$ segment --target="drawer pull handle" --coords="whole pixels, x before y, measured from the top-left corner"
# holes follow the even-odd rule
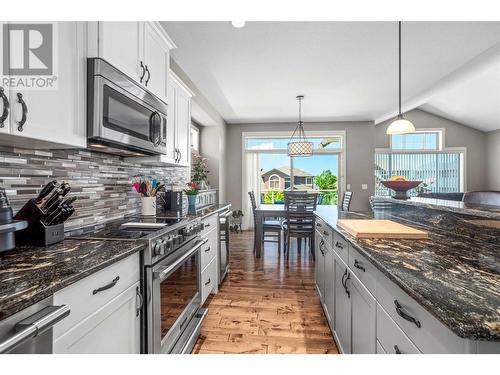
[[[398,347],[397,345],[394,345],[395,354],[402,354],[402,353]]]
[[[210,252],[211,248],[210,245],[209,248],[208,246],[206,250],[205,248],[205,252],[207,253]]]
[[[204,227],[205,225],[205,228],[210,227],[210,223],[205,223]]]
[[[342,243],[338,242],[336,242],[335,246],[338,248],[343,249],[344,247]]]
[[[323,231],[323,234],[327,236],[331,235],[328,233],[330,232],[325,231]]]
[[[395,308],[396,306],[396,311],[400,317],[415,324],[418,328],[421,328],[421,322],[410,315],[403,311],[402,307],[398,301],[396,300],[394,300]]]
[[[365,268],[359,263],[357,259],[355,259],[354,263],[354,267],[359,269],[363,271],[364,272],[366,272]]]
[[[317,228],[318,227],[322,227],[321,223],[316,223]]]
[[[120,278],[119,276],[116,276],[110,283],[104,286],[93,290],[92,294],[94,295],[100,292],[104,291],[113,287],[116,285]]]
[[[205,282],[205,286],[210,284],[211,283],[211,279],[209,278],[207,282]]]

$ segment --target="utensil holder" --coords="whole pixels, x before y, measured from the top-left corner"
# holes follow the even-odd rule
[[[23,245],[46,246],[60,242],[64,240],[64,223],[52,225],[49,226],[42,222],[45,214],[37,205],[34,199],[30,199],[18,212],[14,217],[15,220],[24,220],[28,222],[27,228],[15,233],[16,240],[16,244]]]
[[[157,203],[157,199],[154,195],[153,197],[141,197],[141,215],[144,216],[155,216],[156,214]]]

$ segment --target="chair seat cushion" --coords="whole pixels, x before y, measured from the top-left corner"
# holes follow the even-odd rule
[[[282,225],[280,221],[265,221],[263,224],[263,226],[264,230],[269,229],[282,229]]]

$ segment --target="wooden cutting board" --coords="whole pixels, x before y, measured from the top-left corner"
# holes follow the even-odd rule
[[[420,230],[388,220],[345,220],[341,219],[336,222],[338,226],[357,238],[364,239],[374,239],[378,238],[383,239],[428,239],[428,232]]]

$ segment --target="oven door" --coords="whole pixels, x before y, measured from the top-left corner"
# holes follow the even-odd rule
[[[94,76],[94,108],[92,125],[89,129],[89,138],[103,141],[110,144],[145,152],[149,154],[166,154],[166,128],[167,124],[166,107],[160,109],[152,106],[147,102],[140,99],[141,91],[138,92],[139,96],[135,96],[125,89],[101,76]],[[161,110],[165,108],[165,114]]]
[[[201,297],[199,289],[200,281],[200,248],[207,240],[195,239],[147,271],[148,277],[148,283],[151,287],[150,297],[148,303],[147,321],[148,345],[148,353],[170,353],[183,335],[191,336],[192,332],[184,332],[192,326],[191,321],[201,307]]]

